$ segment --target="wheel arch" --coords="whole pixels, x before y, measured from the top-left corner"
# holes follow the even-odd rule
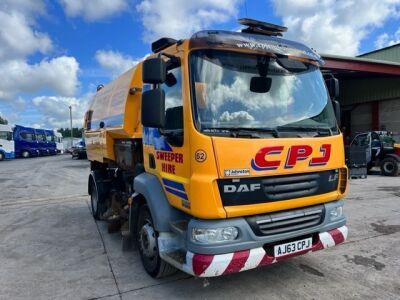
[[[384,158],[382,160],[387,157],[390,157],[396,159],[399,164],[400,162],[400,156],[396,154],[392,153],[388,154],[386,154]]]
[[[159,179],[154,175],[147,173],[143,173],[135,177],[134,182],[134,188],[135,192],[139,194],[145,201],[149,208],[154,224],[155,229],[160,232],[166,232],[170,231],[170,222],[181,219],[185,217],[184,213],[173,207],[170,204],[163,189]]]

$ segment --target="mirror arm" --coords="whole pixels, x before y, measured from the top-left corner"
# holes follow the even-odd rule
[[[162,55],[168,58],[170,59],[166,62],[167,70],[168,70],[172,69],[181,65],[181,61],[179,57],[166,53],[162,52],[161,51],[158,55],[160,58]]]

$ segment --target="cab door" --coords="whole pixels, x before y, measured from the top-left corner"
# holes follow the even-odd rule
[[[379,135],[375,132],[371,132],[371,160],[374,162],[378,160],[382,150],[383,146],[382,142],[380,139]]]
[[[178,208],[186,211],[190,211],[190,199],[188,198],[190,170],[189,143],[189,135],[184,121],[184,117],[189,108],[183,96],[183,67],[180,65],[167,70],[167,81],[159,85],[165,94],[165,108],[163,113],[165,114],[165,125],[162,129],[147,127],[143,127],[144,161],[145,168],[147,172],[155,174],[160,180],[170,204]],[[143,91],[151,89],[150,85],[144,84]]]
[[[364,133],[357,135],[353,140],[350,146],[352,147],[356,146],[364,148],[366,153],[366,162],[368,163],[372,162],[372,152],[371,137],[371,133]]]

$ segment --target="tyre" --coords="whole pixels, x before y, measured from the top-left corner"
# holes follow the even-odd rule
[[[375,165],[371,162],[369,162],[367,165],[367,174],[372,174],[373,172],[372,173],[372,169],[374,166]]]
[[[105,206],[104,199],[102,199],[101,194],[98,189],[96,184],[94,182],[91,186],[91,194],[90,192],[91,200],[91,208],[92,214],[95,220],[100,220],[101,216],[105,211]]]
[[[399,173],[399,163],[397,159],[393,157],[385,157],[381,162],[380,166],[382,175],[387,176],[397,176]]]
[[[30,155],[29,151],[25,150],[23,150],[21,154],[22,157],[25,158],[29,158],[30,156]]]
[[[4,159],[4,155],[1,151],[0,153],[0,161],[3,161]]]
[[[147,205],[142,205],[139,209],[138,222],[137,227],[137,233],[136,233],[139,252],[143,266],[148,274],[154,278],[158,278],[165,277],[171,275],[176,272],[175,268],[164,261],[160,258],[157,239],[157,233],[153,226],[153,221],[149,210]]]

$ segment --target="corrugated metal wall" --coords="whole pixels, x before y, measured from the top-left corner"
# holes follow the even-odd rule
[[[359,57],[366,58],[380,60],[395,62],[396,62],[400,63],[400,44],[397,45],[389,48],[388,48],[377,51],[378,52],[368,53]]]
[[[342,79],[340,82],[340,95],[339,99],[342,105],[350,105],[382,100],[400,98],[400,77],[398,78],[389,78],[355,79]]]
[[[380,129],[384,129],[398,133],[400,133],[400,100],[392,100],[390,101],[383,101],[379,103],[379,111]]]
[[[340,83],[340,101],[342,105],[355,105],[351,113],[351,133],[367,131],[372,130],[372,116],[373,114],[371,102],[375,101],[379,101],[379,129],[384,129],[400,134],[400,77],[392,77],[390,78],[375,78],[353,79],[343,79]],[[400,44],[393,47],[386,48],[376,52],[360,56],[364,58],[394,62],[400,63]]]
[[[351,131],[353,135],[357,133],[363,132],[372,130],[371,129],[372,124],[371,111],[371,106],[368,102],[368,104],[362,104],[356,107],[352,110],[351,117]]]

